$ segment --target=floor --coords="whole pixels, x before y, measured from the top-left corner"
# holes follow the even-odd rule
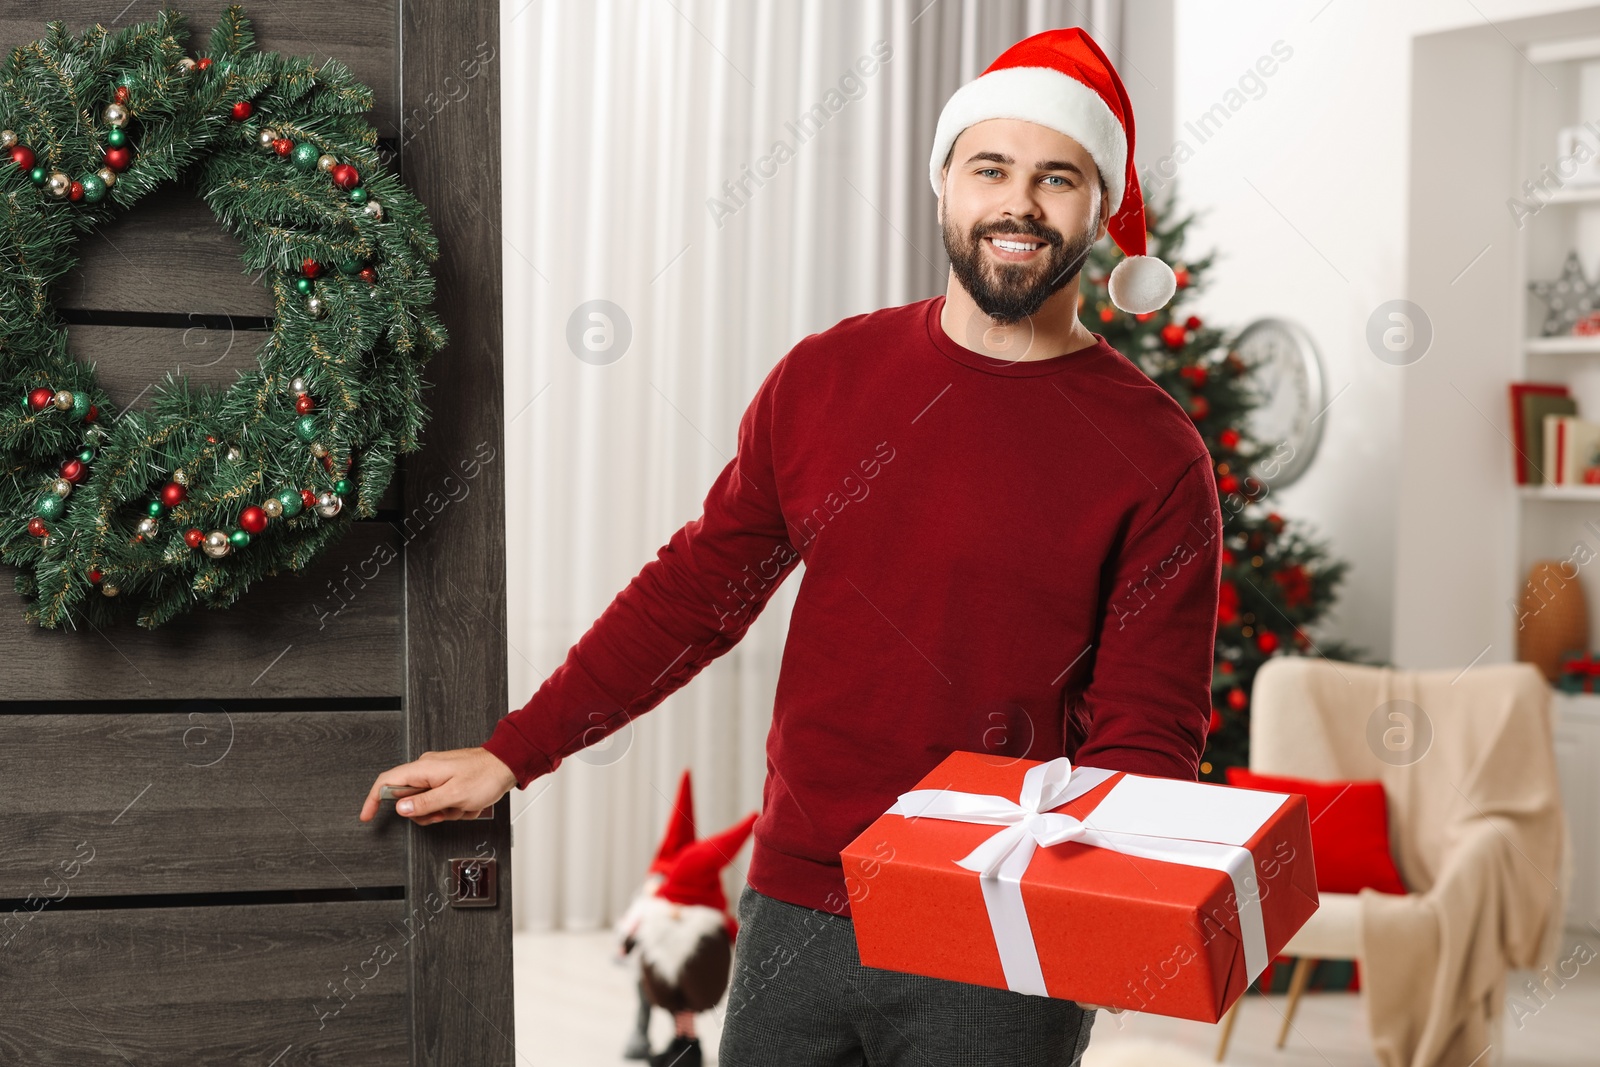
[[[604,933],[520,933],[515,939],[517,1062],[524,1065],[579,1067],[639,1064],[620,1055],[635,1018],[636,994],[631,970],[614,957],[614,938]],[[1244,1067],[1376,1067],[1367,1042],[1358,994],[1308,993],[1303,999],[1285,1049],[1273,1048],[1286,998],[1251,994],[1240,1010],[1226,1062]],[[1519,1025],[1509,1008],[1504,1030],[1505,1056],[1497,1062],[1518,1067],[1572,1067],[1595,1064],[1595,1040],[1600,1033],[1600,936],[1573,930],[1561,958],[1585,961],[1572,980],[1541,1002],[1525,996]],[[1145,1015],[1118,1016],[1101,1011],[1083,1067],[1112,1067],[1149,1063],[1182,1067],[1185,1058],[1173,1046],[1189,1050],[1198,1065],[1212,1062],[1218,1031],[1217,1026]],[[707,1064],[713,1063],[720,1029],[716,1011],[697,1017]],[[659,1050],[671,1039],[672,1025],[666,1013],[656,1011],[652,1020],[652,1047]],[[1532,975],[1514,974],[1513,990]],[[1591,948],[1573,953],[1580,939]]]

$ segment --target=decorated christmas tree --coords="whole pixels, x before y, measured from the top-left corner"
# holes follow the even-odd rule
[[[1252,437],[1249,415],[1264,400],[1253,382],[1256,368],[1231,347],[1235,336],[1205,323],[1186,308],[1203,288],[1214,254],[1186,260],[1183,247],[1193,215],[1179,217],[1173,209],[1176,196],[1171,185],[1162,205],[1146,203],[1150,254],[1174,266],[1179,288],[1169,304],[1154,313],[1131,315],[1115,308],[1106,292],[1106,279],[1123,255],[1108,238],[1093,249],[1080,291],[1080,317],[1177,400],[1192,417],[1212,456],[1223,520],[1224,545],[1213,678],[1211,727],[1201,768],[1202,779],[1222,781],[1227,766],[1247,766],[1251,688],[1258,667],[1272,656],[1295,654],[1363,662],[1361,649],[1309,633],[1330,607],[1349,564],[1332,559],[1325,545],[1274,509],[1269,485],[1253,471],[1256,463],[1272,455],[1275,444]]]

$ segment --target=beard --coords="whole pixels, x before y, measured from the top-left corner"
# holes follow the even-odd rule
[[[976,305],[998,325],[1010,325],[1034,315],[1047,299],[1077,278],[1094,238],[1093,228],[1067,241],[1056,231],[1031,223],[997,223],[977,228],[963,236],[947,218],[942,226],[944,245],[955,274]],[[990,258],[982,247],[986,236],[997,233],[1017,233],[1046,243],[1034,262],[1006,263]]]

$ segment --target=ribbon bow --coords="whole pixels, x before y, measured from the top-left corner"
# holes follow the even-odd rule
[[[955,863],[977,872],[1008,988],[1018,992],[1048,996],[1021,891],[1021,880],[1037,848],[1072,840],[1129,855],[1224,871],[1233,882],[1248,980],[1254,980],[1269,962],[1252,853],[1240,846],[1163,834],[1159,825],[1141,826],[1139,832],[1103,829],[1064,813],[1050,810],[1092,790],[1117,772],[1096,768],[1073,768],[1068,758],[1060,757],[1038,764],[1025,772],[1019,799],[946,790],[914,790],[901,794],[887,812],[911,818],[928,817],[995,825],[1003,827]],[[1140,779],[1125,777],[1116,789]]]

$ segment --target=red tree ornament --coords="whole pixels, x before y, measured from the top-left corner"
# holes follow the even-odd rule
[[[1230,708],[1239,711],[1243,711],[1248,704],[1248,698],[1243,689],[1235,687],[1229,691],[1227,700]]]
[[[103,577],[103,573],[99,568],[95,567],[90,569],[87,573],[88,580],[93,584],[99,584]]]
[[[1265,654],[1271,654],[1279,647],[1279,640],[1276,634],[1268,630],[1261,630],[1258,634],[1256,640],[1257,647]]]
[[[317,501],[316,494],[308,489],[301,489],[301,494],[303,505],[308,508],[315,506]]]
[[[47,535],[49,531],[46,525],[41,519],[34,517],[29,520],[28,526],[28,530],[30,534],[36,537],[43,537]]]
[[[160,492],[161,503],[168,508],[172,508],[182,503],[186,496],[186,489],[182,484],[175,482],[169,482],[163,486]]]
[[[368,266],[362,268],[359,273],[359,277],[370,285],[376,282],[376,273],[373,267]]]
[[[83,463],[75,458],[62,463],[60,470],[61,476],[70,482],[77,484],[85,477],[86,471]]]
[[[126,86],[118,86],[114,93],[114,99],[116,103],[122,104],[126,104],[130,97],[130,89]]]
[[[330,175],[335,185],[341,189],[347,191],[356,187],[359,183],[359,174],[356,168],[348,164],[338,164],[332,168]]]
[[[34,153],[31,148],[21,145],[16,145],[10,149],[10,157],[20,170],[29,171],[34,167],[36,161]]]
[[[84,188],[81,181],[73,180],[69,187],[69,200],[76,202],[82,200],[84,195]]]
[[[198,549],[204,541],[206,536],[204,532],[197,528],[191,528],[185,532],[184,537],[185,542],[192,549]]]
[[[1161,328],[1160,335],[1162,340],[1170,349],[1177,350],[1182,348],[1187,341],[1187,335],[1183,325],[1176,323],[1169,323]]]
[[[118,172],[126,170],[131,163],[131,150],[125,146],[106,148],[104,155],[106,165]]]
[[[212,59],[209,57],[201,57],[196,64],[197,69],[203,71],[209,69],[212,64]]]
[[[302,261],[302,273],[305,278],[317,278],[321,272],[321,268],[314,258],[308,257]]]
[[[315,408],[315,400],[308,394],[300,394],[296,399],[295,406],[298,413],[303,415],[312,412]]]
[[[1219,442],[1222,447],[1231,450],[1237,448],[1240,440],[1240,435],[1238,431],[1231,428],[1222,430],[1219,436]]]
[[[251,102],[247,100],[240,100],[233,104],[231,110],[231,116],[234,121],[246,121],[253,113],[253,106]]]
[[[30,407],[34,410],[41,410],[52,402],[54,393],[50,388],[40,387],[31,391],[29,395]]]
[[[243,529],[252,534],[257,534],[263,531],[269,522],[266,514],[260,507],[252,505],[243,509],[240,515],[239,524]]]
[[[1192,419],[1197,421],[1206,417],[1209,413],[1209,401],[1204,395],[1196,395],[1191,397],[1187,405],[1188,411]]]
[[[283,157],[289,156],[293,149],[294,145],[293,141],[287,138],[277,138],[272,143],[273,150],[278,156]]]

